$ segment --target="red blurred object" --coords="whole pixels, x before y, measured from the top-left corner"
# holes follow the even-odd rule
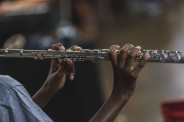
[[[184,122],[184,100],[181,100],[177,101],[169,101],[162,103],[161,108],[164,119],[164,122]]]

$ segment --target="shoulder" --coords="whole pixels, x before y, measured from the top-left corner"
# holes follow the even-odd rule
[[[22,84],[10,76],[8,75],[0,75],[0,86],[13,87],[18,85],[22,85]]]

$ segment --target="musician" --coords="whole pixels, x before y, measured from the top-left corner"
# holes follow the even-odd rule
[[[28,93],[25,89],[22,84],[10,77],[1,75],[0,78],[0,121],[29,122],[50,122],[52,121],[42,110],[56,93],[64,87],[66,77],[69,76],[69,79],[73,81],[75,72],[74,66],[74,62],[70,59],[65,60],[61,63],[56,59],[52,59],[49,73],[47,78],[45,82],[35,95],[31,98]],[[139,73],[146,63],[149,58],[149,54],[147,53],[144,54],[142,60],[135,65],[135,67],[132,66],[132,63],[136,55],[141,49],[139,46],[135,47],[130,44],[126,44],[121,48],[117,45],[112,45],[109,49],[109,57],[112,64],[113,71],[114,77],[114,81],[112,93],[108,99],[95,115],[88,121],[93,122],[100,122],[113,121],[120,111],[124,106],[132,95],[134,91],[136,84],[136,80]],[[53,45],[53,49],[58,50],[65,50],[65,48],[59,43]],[[72,46],[71,49],[74,50],[81,50],[81,47],[76,46]],[[116,50],[120,49],[120,53],[117,57]],[[128,56],[127,53],[131,50],[130,54]]]

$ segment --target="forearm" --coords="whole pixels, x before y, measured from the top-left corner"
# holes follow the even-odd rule
[[[117,96],[112,94],[100,109],[89,121],[90,122],[112,122],[116,117],[124,106],[129,99],[129,97],[125,95],[120,97],[121,96]]]
[[[32,98],[35,103],[41,108],[43,109],[49,102],[55,94],[57,92],[44,88],[45,87],[41,87],[33,96]]]

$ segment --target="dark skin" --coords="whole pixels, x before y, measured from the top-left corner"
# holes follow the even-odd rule
[[[130,98],[134,92],[136,85],[136,81],[139,73],[146,63],[149,58],[149,54],[144,54],[142,60],[135,65],[135,67],[132,66],[133,60],[134,60],[136,55],[140,50],[141,49],[139,46],[135,47],[134,46],[130,44],[126,44],[121,48],[117,45],[112,45],[109,49],[109,57],[112,65],[114,78],[113,87],[113,88],[112,92],[110,96],[104,104],[99,110],[89,121],[90,122],[112,122],[116,117],[127,102]],[[52,61],[48,77],[43,85],[33,97],[33,100],[42,108],[44,108],[50,100],[57,92],[63,88],[65,83],[66,78],[67,74],[71,80],[73,80],[75,72],[74,65],[73,61],[70,59],[68,59],[64,62],[60,63],[58,59],[52,59]],[[57,43],[52,46],[54,50],[60,50],[62,51],[66,49],[59,43]],[[74,46],[69,49],[76,50],[80,50],[83,48],[76,46]],[[120,50],[120,53],[117,57],[116,50]],[[131,52],[128,56],[127,54],[131,49]]]
[[[42,108],[44,108],[55,94],[64,87],[66,78],[67,74],[68,75],[70,80],[73,80],[74,78],[75,70],[73,61],[70,59],[64,60],[66,61],[59,62],[59,60],[57,59],[52,59],[50,68],[48,76],[42,87],[35,93],[33,97],[32,97],[35,102]],[[57,50],[64,51],[65,49],[63,45],[59,43],[52,45],[52,49]],[[78,51],[82,49],[82,48],[77,46],[73,46],[69,49]]]
[[[104,104],[100,109],[89,121],[90,122],[112,122],[116,117],[127,102],[132,95],[135,89],[136,83],[137,78],[139,73],[146,63],[150,56],[146,53],[143,57],[141,61],[137,63],[138,64],[134,67],[133,68],[132,63],[136,55],[141,48],[138,46],[139,47],[134,47],[134,46],[130,44],[126,44],[120,49],[120,47],[117,45],[112,45],[109,49],[109,57],[111,61],[113,70],[114,80],[113,84],[113,88],[112,92],[110,96]],[[119,56],[116,55],[116,50],[117,50],[119,49],[121,50]],[[130,49],[131,51],[131,52],[127,57],[127,54]]]

